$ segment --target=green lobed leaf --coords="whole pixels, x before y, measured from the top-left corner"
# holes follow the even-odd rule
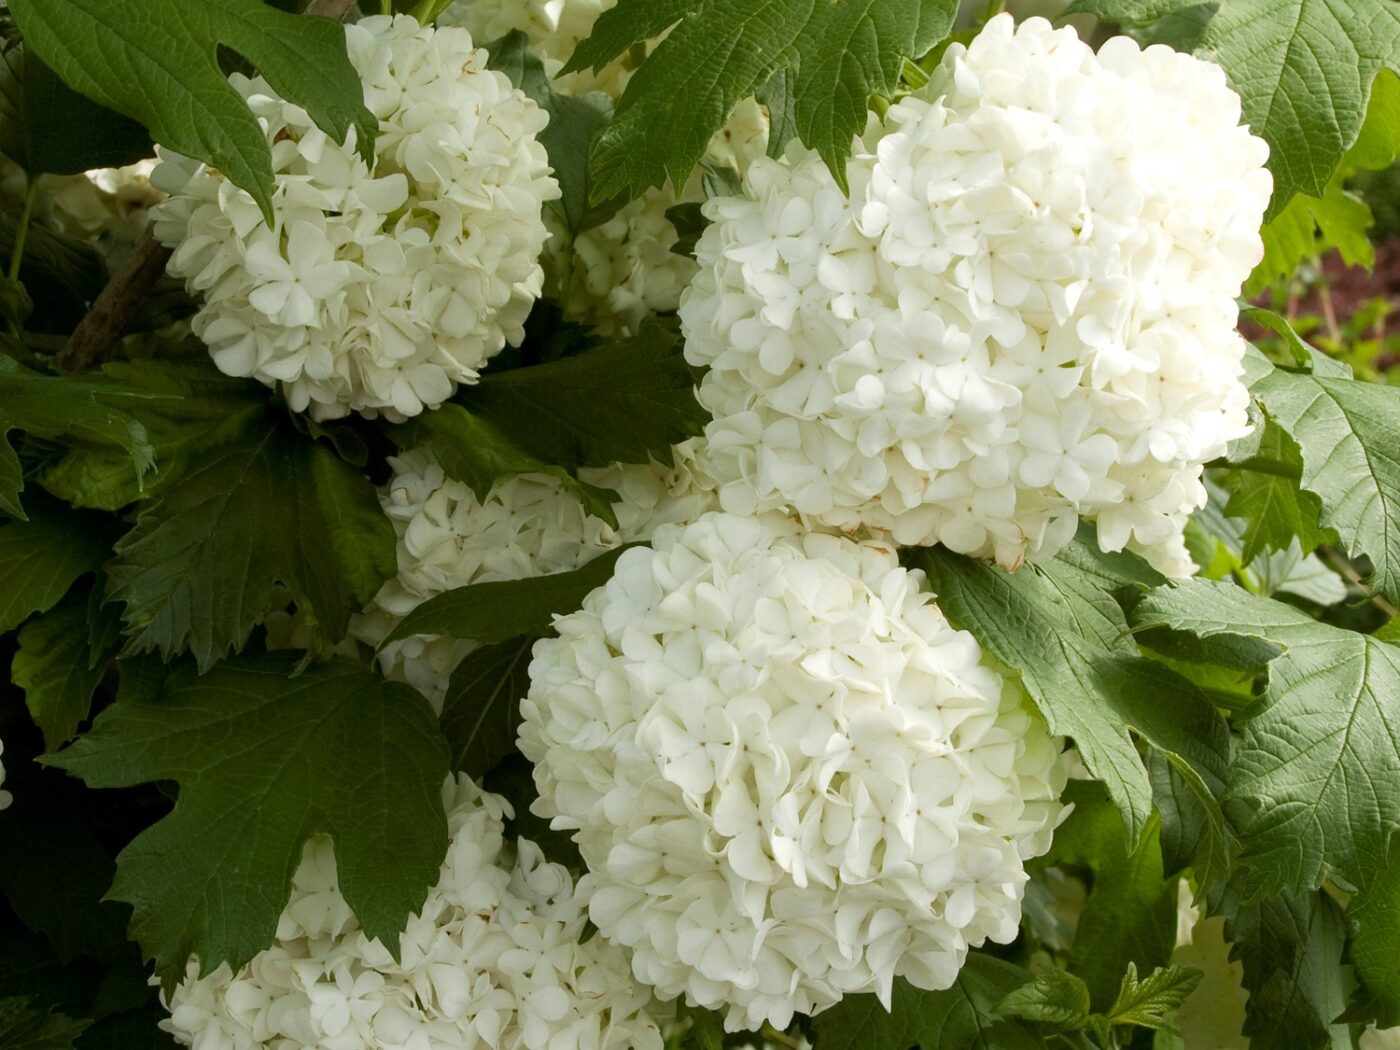
[[[1321,504],[1320,525],[1335,531],[1352,556],[1367,555],[1374,566],[1373,585],[1392,599],[1400,598],[1400,447],[1394,437],[1400,430],[1400,390],[1336,375],[1337,365],[1316,352],[1311,374],[1273,370],[1252,385],[1252,392],[1274,422],[1291,436],[1301,452],[1301,488],[1318,496]]]
[[[1310,893],[1268,898],[1256,908],[1241,909],[1227,929],[1227,936],[1234,946],[1233,954],[1244,966],[1244,987],[1247,993],[1244,1035],[1248,1037],[1250,1050],[1321,1050],[1352,1045],[1345,1027],[1331,1024],[1346,1007],[1344,973],[1341,963],[1345,926],[1337,908],[1324,894]]]
[[[1269,143],[1275,184],[1271,214],[1276,214],[1298,191],[1320,197],[1347,149],[1355,143],[1363,124],[1374,79],[1382,68],[1396,69],[1400,48],[1400,8],[1390,0],[1225,0],[1206,26],[1200,44],[1199,52],[1223,65],[1232,84],[1241,95],[1245,121]]]
[[[1090,994],[1087,985],[1074,975],[1062,970],[1049,970],[1011,992],[995,1006],[996,1014],[1074,1030],[1082,1029],[1088,1021],[1090,1010]]]
[[[947,35],[958,6],[950,0],[859,0],[838,4],[804,0],[623,0],[599,18],[592,36],[580,45],[566,69],[598,68],[640,43],[667,34],[628,82],[612,122],[598,135],[593,152],[595,201],[623,192],[633,197],[669,178],[680,186],[737,103],[764,90],[772,97],[774,76],[784,75],[781,129],[786,126],[788,102],[802,141],[820,152],[842,185],[854,135],[864,127],[871,96],[893,94],[904,58],[922,55]]]
[[[384,682],[362,664],[341,658],[294,676],[295,653],[229,660],[200,677],[189,664],[176,666],[162,681],[148,664],[96,720],[90,733],[46,761],[84,779],[90,787],[119,787],[170,779],[181,786],[173,811],[134,839],[119,855],[111,897],[133,905],[131,934],[167,981],[183,975],[186,958],[197,955],[205,973],[227,960],[235,969],[271,942],[306,840],[321,832],[334,839],[341,892],[368,936],[379,939],[397,958],[400,931],[436,879],[448,839],[440,788],[448,771],[448,751],[427,701],[406,685]]]
[[[295,16],[255,0],[202,0],[197,5],[177,0],[10,0],[9,6],[29,46],[73,88],[97,102],[140,121],[163,146],[212,165],[255,199],[270,224],[273,181],[270,150],[258,121],[219,67],[218,48],[222,44],[250,60],[278,94],[305,109],[320,129],[341,142],[353,127],[361,154],[370,158],[378,123],[362,103],[361,80],[347,57],[343,28],[331,19]]]
[[[0,1046],[8,1050],[71,1050],[75,1041],[90,1024],[89,1020],[72,1018],[58,1012],[43,1012],[24,998],[0,998]]]
[[[1303,465],[1302,453],[1294,439],[1274,421],[1266,419],[1252,468],[1237,468],[1226,471],[1222,482],[1231,495],[1225,507],[1226,515],[1244,520],[1240,561],[1246,567],[1267,551],[1287,550],[1296,540],[1305,555],[1327,540],[1327,535],[1320,525],[1321,503],[1315,494],[1300,488]]]
[[[1241,861],[1252,869],[1248,887],[1254,898],[1280,892],[1300,892],[1319,884],[1325,873],[1335,870],[1354,885],[1365,884],[1369,869],[1383,853],[1387,833],[1400,821],[1400,793],[1394,790],[1400,766],[1400,648],[1364,635],[1318,623],[1297,609],[1221,582],[1195,580],[1152,591],[1132,612],[1136,627],[1166,627],[1207,637],[1230,636],[1268,639],[1285,650],[1269,664],[1267,688],[1258,711],[1244,724],[1227,795],[1244,803],[1245,813],[1236,823],[1242,847]]]
[[[38,478],[45,489],[75,506],[116,511],[140,499],[155,497],[169,484],[204,463],[218,448],[267,414],[266,389],[254,381],[226,376],[214,368],[202,344],[193,348],[198,356],[115,361],[83,377],[103,403],[126,414],[142,428],[151,449],[155,470],[137,478],[121,449],[110,446],[76,445],[46,465]]]
[[[543,633],[551,628],[553,617],[578,610],[589,593],[608,582],[619,557],[633,545],[627,545],[601,554],[575,570],[517,580],[492,581],[455,588],[427,600],[402,619],[382,644],[421,634],[438,634],[490,644]]]
[[[616,529],[618,523],[613,505],[616,495],[604,489],[584,483],[563,467],[547,463],[522,449],[493,425],[456,404],[447,403],[389,429],[389,436],[402,449],[425,447],[432,452],[447,475],[471,488],[478,500],[484,501],[498,481],[523,474],[546,474],[558,478],[567,490],[576,495],[587,511]]]
[[[1052,849],[1038,864],[1087,867],[1093,874],[1091,889],[1079,918],[1067,968],[1087,985],[1092,1006],[1101,1012],[1108,1008],[1120,990],[1122,976],[1131,963],[1147,970],[1166,964],[1173,949],[1176,929],[1177,879],[1166,877],[1157,833],[1158,817],[1154,813],[1139,842],[1130,844],[1119,810],[1110,802],[1101,783],[1074,781],[1067,787],[1064,798],[1076,807],[1056,833]]]
[[[1374,220],[1366,201],[1345,189],[1346,181],[1359,171],[1387,169],[1400,153],[1400,80],[1388,70],[1382,70],[1374,81],[1364,123],[1354,145],[1347,152],[1318,196],[1300,192],[1260,230],[1266,253],[1246,283],[1245,296],[1256,296],[1274,283],[1292,277],[1300,264],[1336,248],[1348,266],[1374,266],[1374,250],[1367,233]]]
[[[5,583],[0,589],[0,634],[14,629],[35,613],[43,612],[55,606],[79,577],[100,567],[109,550],[111,531],[106,522],[86,515],[73,513],[50,500],[31,499],[31,516],[25,521],[13,521],[0,525],[0,579]]]
[[[154,462],[154,452],[144,427],[134,416],[116,405],[106,384],[67,376],[50,376],[28,369],[8,357],[0,356],[0,510],[21,518],[25,513],[19,499],[24,480],[19,458],[5,435],[19,429],[39,437],[62,439],[82,448],[119,449],[124,470],[137,487]]]
[[[440,718],[441,727],[452,753],[452,769],[476,777],[483,776],[514,751],[520,718],[518,701],[527,694],[529,686],[528,670],[534,638],[528,636],[481,647],[466,656],[452,673],[446,693]]]
[[[1091,14],[1104,21],[1121,25],[1142,25],[1178,12],[1193,5],[1198,0],[1074,0],[1064,11],[1064,15],[1079,14]]]
[[[478,384],[463,388],[454,400],[520,448],[547,463],[573,469],[581,466],[604,467],[616,462],[645,462],[650,457],[669,463],[671,446],[701,432],[707,417],[694,395],[694,376],[683,358],[675,325],[648,320],[636,336],[612,341],[587,351],[543,364],[484,374]]]
[[[114,647],[105,637],[94,644],[89,617],[112,624],[117,618],[115,606],[101,604],[101,583],[87,593],[75,588],[55,607],[30,619],[19,632],[17,648],[11,666],[11,681],[25,692],[25,703],[35,724],[41,729],[47,749],[54,750],[73,737],[80,723],[87,719],[93,694],[103,678]]]
[[[970,631],[1004,670],[1018,676],[1053,732],[1072,737],[1091,773],[1105,783],[1135,841],[1147,823],[1152,799],[1147,771],[1129,733],[1132,729],[1163,750],[1186,757],[1191,775],[1208,778],[1200,786],[1205,797],[1225,780],[1228,763],[1228,735],[1224,723],[1192,683],[1161,664],[1140,658],[1115,595],[1118,590],[1160,581],[1161,577],[1132,555],[1103,555],[1085,539],[1087,534],[1052,562],[1008,574],[990,565],[937,549],[907,552],[908,562],[926,572],[941,609],[955,627]]]
[[[349,620],[396,570],[395,535],[370,482],[323,443],[304,439],[290,424],[269,412],[256,416],[143,507],[134,528],[118,542],[109,574],[108,598],[125,603],[123,619],[129,639],[127,653],[158,650],[165,658],[188,649],[205,671],[230,650],[241,650],[255,624],[260,623],[279,584],[285,585],[314,635],[319,650],[327,651],[345,637]]]
[[[797,129],[802,141],[819,152],[841,187],[846,190],[845,163],[851,153],[853,136],[865,130],[872,96],[889,97],[896,91],[904,58],[922,56],[948,35],[958,12],[957,0],[853,0],[817,8],[811,38],[797,38],[793,65],[797,73],[794,92]]]
[[[836,1005],[813,1018],[814,1044],[820,1050],[963,1050],[975,1046],[982,1050],[1023,1050],[1041,1045],[1016,1023],[997,1017],[996,1005],[1032,977],[1021,967],[974,950],[969,953],[953,987],[942,991],[917,990],[902,979],[895,978],[889,1011],[872,994],[847,995]]]
[[[1371,995],[1377,1014],[1377,1028],[1400,1027],[1400,835],[1393,834],[1385,863],[1376,866],[1370,878],[1347,908],[1346,918],[1352,930],[1350,955],[1360,979]]]
[[[1199,969],[1172,966],[1157,968],[1144,979],[1138,980],[1136,966],[1130,963],[1124,976],[1118,996],[1107,1012],[1107,1020],[1113,1025],[1132,1025],[1151,1028],[1161,1028],[1170,1022],[1172,1015],[1201,982],[1203,974]]]

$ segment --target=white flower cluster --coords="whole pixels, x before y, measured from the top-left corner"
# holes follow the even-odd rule
[[[648,538],[658,524],[693,520],[717,505],[713,485],[698,460],[694,441],[674,448],[675,465],[622,465],[581,471],[584,481],[617,492],[618,530],[586,512],[577,498],[553,475],[533,474],[511,477],[496,484],[484,500],[478,500],[469,486],[447,477],[430,451],[415,450],[391,459],[395,472],[380,499],[398,534],[398,575],[385,583],[366,612],[351,624],[355,637],[378,646],[400,620],[420,604],[444,591],[476,583],[520,579],[571,570],[622,544]],[[385,676],[414,685],[440,708],[451,672],[477,645],[472,641],[440,636],[417,636],[387,645],[378,656]]]
[[[205,298],[193,325],[223,372],[281,385],[292,407],[325,419],[356,411],[406,418],[447,399],[461,382],[473,382],[491,355],[523,338],[523,323],[544,279],[539,259],[547,234],[541,214],[543,202],[559,195],[538,135],[548,116],[500,73],[486,68],[487,55],[463,28],[422,28],[409,16],[369,18],[346,28],[349,56],[362,77],[365,104],[380,123],[372,167],[357,154],[354,132],[340,145],[316,128],[304,110],[279,98],[262,79],[230,78],[264,127],[273,158],[275,226],[269,229],[253,199],[212,169],[165,151],[152,179],[172,197],[153,210],[155,235],[175,250],[168,269]]]
[[[625,551],[610,582],[591,593],[581,611],[556,619],[557,636],[536,643],[518,744],[535,766],[539,814],[573,835],[597,884],[589,914],[604,936],[633,950],[633,972],[660,994],[727,1011],[728,1028],[786,1027],[795,1012],[817,1013],[849,993],[875,991],[888,1004],[895,975],[928,990],[951,986],[970,946],[1016,937],[1027,859],[1045,852],[1063,809],[1057,801],[1067,775],[1061,747],[1015,685],[985,666],[973,636],[952,629],[889,546],[803,531],[779,515],[751,519],[711,512],[692,525],[658,528],[651,547]]]
[[[1181,533],[1189,513],[1205,501],[1201,466],[1248,430],[1235,296],[1263,250],[1258,230],[1271,190],[1264,143],[1240,124],[1240,104],[1218,65],[1116,36],[1096,54],[1069,29],[1001,14],[967,46],[952,45],[929,84],[871,122],[847,168],[850,193],[843,193],[817,154],[795,145],[781,162],[755,161],[743,196],[712,199],[698,253],[702,269],[680,307],[690,361],[709,366],[700,397],[716,418],[707,432],[726,508],[740,513],[782,507],[827,527],[885,529],[900,544],[940,544],[1014,568],[1026,557],[1049,557],[1073,535],[1077,514],[1096,519],[1102,547],[1136,549],[1172,575],[1191,572]]]
[[[324,838],[308,843],[274,942],[234,975],[226,964],[200,980],[196,961],[169,1000],[170,1018],[161,1025],[180,1042],[204,1050],[369,1050],[555,1050],[661,1050],[662,1041],[650,991],[632,981],[624,952],[596,937],[584,942],[588,880],[575,886],[566,868],[548,862],[528,839],[506,844],[502,819],[510,814],[509,804],[462,779],[450,778],[443,788],[451,839],[438,883],[402,934],[399,962],[381,942],[367,938],[339,891],[332,844]]]

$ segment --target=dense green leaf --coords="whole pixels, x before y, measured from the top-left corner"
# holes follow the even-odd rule
[[[1400,835],[1393,834],[1386,863],[1376,865],[1371,877],[1348,907],[1346,917],[1353,930],[1350,954],[1360,979],[1373,997],[1379,1028],[1400,1026]]]
[[[558,478],[567,490],[575,494],[588,512],[616,528],[617,520],[613,504],[615,493],[579,481],[574,474],[562,467],[546,463],[522,449],[492,424],[457,405],[448,403],[391,428],[390,437],[403,449],[425,447],[431,450],[446,474],[470,487],[478,499],[484,501],[495,484],[502,480],[522,474],[547,474]]]
[[[1356,886],[1365,883],[1368,869],[1382,856],[1388,831],[1400,821],[1400,793],[1393,788],[1400,775],[1400,648],[1368,636],[1318,623],[1299,610],[1223,583],[1199,580],[1153,591],[1133,612],[1139,627],[1166,627],[1199,635],[1267,638],[1285,649],[1268,666],[1268,685],[1259,710],[1244,725],[1227,795],[1244,803],[1246,810],[1237,822],[1244,863],[1253,868],[1250,886],[1254,895],[1305,890],[1319,884],[1325,872],[1336,871]]]
[[[484,374],[479,384],[463,388],[455,400],[517,445],[545,462],[569,468],[606,466],[614,462],[646,462],[649,456],[669,463],[671,446],[702,431],[706,416],[694,395],[694,377],[682,357],[675,327],[653,321],[645,323],[637,336],[607,343],[589,351],[540,365]]]
[[[7,1050],[71,1050],[74,1041],[91,1022],[85,1019],[75,1019],[57,1012],[43,1012],[24,998],[0,998],[0,1046]]]
[[[1244,969],[1244,987],[1248,993],[1244,1030],[1251,1050],[1319,1050],[1352,1046],[1344,1025],[1333,1028],[1332,1022],[1346,1007],[1344,976],[1340,965],[1345,928],[1337,908],[1323,893],[1269,898],[1257,908],[1241,909],[1226,932]]]
[[[361,154],[370,158],[378,122],[363,105],[360,80],[346,53],[343,29],[329,19],[294,16],[255,0],[205,0],[193,5],[176,0],[9,0],[28,45],[72,87],[100,104],[139,120],[164,147],[211,164],[255,198],[270,223],[273,180],[270,149],[257,119],[220,69],[217,52],[223,44],[251,61],[279,94],[304,108],[323,131],[342,142],[353,127]]]
[[[785,73],[784,94],[791,94],[797,128],[804,141],[821,153],[842,184],[854,134],[864,127],[871,96],[893,94],[904,57],[921,55],[940,41],[950,29],[957,5],[948,0],[861,0],[835,5],[806,0],[624,0],[599,18],[592,36],[580,45],[566,69],[599,68],[637,44],[671,31],[629,81],[612,123],[598,136],[593,155],[595,201],[624,191],[634,197],[669,178],[679,187],[702,155],[709,140],[738,102],[767,88],[776,74]]]
[[[271,941],[306,840],[324,832],[335,841],[340,889],[366,932],[397,954],[399,933],[436,878],[448,840],[440,790],[448,769],[448,753],[428,702],[408,686],[384,682],[362,665],[342,658],[292,677],[296,654],[230,660],[200,677],[190,665],[177,666],[156,688],[145,678],[100,714],[90,732],[48,761],[84,779],[91,787],[121,787],[154,780],[176,780],[181,790],[172,813],[136,837],[120,855],[111,895],[134,906],[130,932],[166,979],[182,974],[186,958],[195,953],[206,971],[227,960],[236,968]]]
[[[1011,992],[998,1003],[995,1009],[997,1014],[1074,1030],[1081,1029],[1088,1021],[1090,1010],[1090,994],[1087,984],[1072,974],[1059,970],[1049,970]]]
[[[94,168],[117,167],[151,156],[154,146],[145,128],[73,91],[29,49],[21,45],[7,50],[0,59],[0,150],[31,174],[77,174]]]
[[[18,634],[18,647],[11,666],[12,683],[24,690],[26,705],[35,724],[41,729],[47,747],[54,750],[73,737],[80,723],[87,718],[94,692],[103,678],[112,652],[106,640],[94,645],[89,620],[90,615],[112,622],[117,618],[115,606],[100,604],[100,585],[88,594],[74,588],[57,606],[32,618]]]
[[[467,656],[451,674],[440,718],[442,730],[452,752],[452,768],[480,778],[514,750],[519,722],[519,701],[529,689],[528,669],[534,637],[524,637],[478,648]]]
[[[900,978],[894,981],[891,1007],[888,1011],[873,994],[847,995],[835,1006],[813,1018],[816,1048],[827,1050],[964,1050],[974,1046],[982,1050],[1020,1050],[1040,1044],[1014,1022],[998,1019],[994,1007],[1010,993],[1032,978],[1021,967],[978,952],[971,952],[952,987],[941,991],[919,991]]]
[[[222,445],[266,413],[266,390],[254,381],[225,376],[212,366],[203,345],[195,345],[193,356],[112,362],[83,378],[102,402],[128,415],[142,428],[152,452],[155,470],[137,478],[121,449],[97,445],[78,445],[45,465],[39,480],[47,490],[75,506],[117,511],[143,497],[151,498],[204,461]]]
[[[323,652],[344,638],[350,618],[396,570],[395,535],[371,484],[323,443],[305,439],[288,423],[269,414],[254,418],[143,508],[134,528],[119,541],[109,570],[109,597],[126,603],[123,619],[130,638],[127,652],[157,650],[166,656],[189,649],[205,670],[231,649],[241,649],[254,625],[261,621],[279,584],[286,586]]]
[[[1146,832],[1134,846],[1129,842],[1119,810],[1109,802],[1102,785],[1092,782],[1072,782],[1063,796],[1076,807],[1056,834],[1051,852],[1039,863],[1085,867],[1093,873],[1092,886],[1079,919],[1068,968],[1086,983],[1094,1008],[1106,1011],[1120,990],[1121,979],[1130,963],[1149,971],[1167,962],[1175,941],[1178,880],[1165,876],[1155,814],[1150,819]]]
[[[1103,555],[1082,539],[1053,562],[1012,573],[938,549],[910,552],[909,561],[926,572],[941,609],[955,626],[970,631],[1007,673],[1018,675],[1054,733],[1072,736],[1091,773],[1105,782],[1135,841],[1148,819],[1152,799],[1147,772],[1129,733],[1132,729],[1163,750],[1189,758],[1188,770],[1209,780],[1202,790],[1225,781],[1229,742],[1224,724],[1190,682],[1158,663],[1140,659],[1114,594],[1120,588],[1161,579],[1130,555]]]
[[[490,644],[545,632],[551,627],[553,617],[578,610],[587,594],[610,580],[616,561],[628,547],[621,547],[597,556],[576,570],[522,579],[478,583],[449,590],[424,602],[402,619],[386,639],[386,643],[420,634],[438,634]]]
[[[66,376],[50,376],[28,369],[9,358],[0,355],[0,509],[21,518],[24,513],[18,498],[24,484],[20,460],[5,435],[16,428],[39,437],[63,439],[85,448],[119,448],[125,472],[137,486],[154,462],[154,452],[144,427],[132,415],[114,403],[110,390],[105,384]]]
[[[1311,374],[1274,369],[1250,388],[1272,419],[1296,441],[1302,457],[1301,486],[1321,499],[1321,525],[1334,530],[1353,556],[1368,555],[1374,567],[1373,585],[1393,599],[1400,598],[1400,448],[1394,438],[1400,430],[1400,390],[1335,375],[1336,365],[1317,353]],[[1330,375],[1322,369],[1331,364]]]
[[[70,512],[48,500],[33,499],[29,520],[0,524],[0,578],[4,583],[0,590],[0,633],[13,630],[32,614],[50,609],[61,600],[78,577],[98,569],[107,554],[111,537],[109,528],[101,520]]]

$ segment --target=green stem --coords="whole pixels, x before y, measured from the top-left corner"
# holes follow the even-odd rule
[[[393,15],[394,11],[393,0],[381,0],[381,15]]]
[[[984,24],[989,21],[997,15],[1003,12],[1005,8],[1005,0],[987,0],[986,6],[982,20]]]
[[[39,177],[31,175],[16,230],[15,237],[7,273],[8,278],[12,281],[18,281],[27,237],[27,233],[38,192]]]

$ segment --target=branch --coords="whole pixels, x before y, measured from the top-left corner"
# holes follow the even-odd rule
[[[157,243],[151,233],[147,231],[124,266],[101,292],[55,359],[58,369],[67,372],[84,371],[97,365],[108,353],[139,308],[142,302],[163,273],[172,251]]]

